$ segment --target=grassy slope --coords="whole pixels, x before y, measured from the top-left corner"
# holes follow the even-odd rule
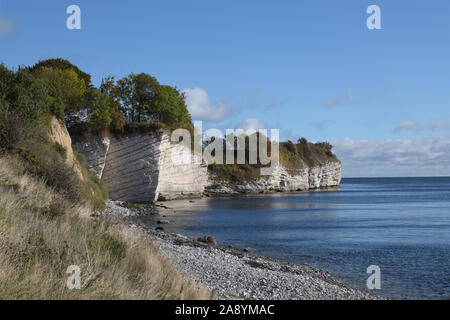
[[[91,209],[84,205],[72,203],[41,180],[29,175],[16,157],[6,156],[0,158],[0,299],[184,299],[209,298],[209,291],[183,278],[158,252],[152,245],[138,235],[132,234],[124,227],[102,218],[95,220],[88,217]],[[69,265],[78,265],[81,270],[82,290],[69,290],[66,286],[67,277],[66,270]]]

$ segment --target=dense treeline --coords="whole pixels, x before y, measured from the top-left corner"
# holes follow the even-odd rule
[[[183,94],[173,87],[160,84],[156,78],[144,73],[136,74],[132,73],[126,77],[117,81],[111,76],[104,78],[99,88],[95,88],[92,84],[90,75],[82,71],[78,67],[63,59],[49,59],[39,62],[31,67],[21,67],[15,72],[7,69],[4,65],[0,65],[0,115],[3,119],[0,124],[1,148],[8,148],[20,134],[18,128],[26,129],[44,116],[53,115],[64,121],[69,129],[74,128],[83,129],[123,131],[127,124],[140,125],[149,124],[172,128],[178,127],[191,128],[192,124],[191,118],[186,106]]]

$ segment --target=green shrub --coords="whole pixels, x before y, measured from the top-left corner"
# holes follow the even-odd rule
[[[74,151],[74,155],[76,159],[80,165],[80,166],[85,167],[86,167],[87,161],[86,157],[82,154],[75,152]]]
[[[46,183],[50,186],[53,187],[67,199],[73,202],[79,202],[83,200],[79,179],[71,168],[62,160],[57,159],[48,161],[41,165],[35,168],[35,173],[39,176],[45,179]]]
[[[279,153],[280,163],[286,168],[289,173],[294,175],[298,172],[296,171],[301,168],[301,161],[300,157],[298,153],[297,146],[290,141],[286,142],[281,142],[279,145]]]
[[[254,165],[244,164],[239,165],[235,164],[231,165],[225,164],[212,164],[208,166],[209,172],[213,174],[218,180],[235,182],[240,181],[249,181],[257,179],[260,175],[260,168]]]
[[[43,164],[43,160],[41,156],[39,154],[32,150],[22,149],[18,149],[17,152],[23,159],[32,164],[38,166]]]
[[[87,181],[87,186],[90,188],[85,188],[85,191],[83,193],[85,198],[93,205],[96,210],[103,210],[107,207],[105,205],[105,201],[109,198],[108,194],[107,189],[104,183],[99,180],[98,178],[92,175],[89,181]]]
[[[166,128],[166,124],[159,122],[143,123],[133,122],[125,125],[124,130],[124,132],[129,133],[142,133],[153,132]]]
[[[10,107],[10,111],[18,116],[22,122],[24,129],[29,130],[38,125],[39,125],[43,117],[50,114],[49,93],[46,81],[44,81],[35,77],[35,76],[25,69],[19,69],[14,76],[14,80],[9,85],[9,95],[7,101]]]
[[[338,161],[337,157],[333,154],[331,150],[332,146],[328,143],[319,143],[321,142],[315,144],[311,143],[303,144],[297,144],[297,148],[300,158],[309,166],[314,166],[319,164],[325,161]]]
[[[55,142],[53,146],[54,150],[59,154],[60,154],[63,159],[66,160],[67,158],[67,152],[66,148],[57,142]]]
[[[72,168],[67,164],[61,154],[65,149],[61,146],[57,148],[55,143],[51,145],[44,141],[41,141],[38,134],[31,139],[30,138],[17,150],[17,154],[27,163],[26,170],[29,173],[44,180],[46,184],[54,189],[70,201],[77,202],[83,201],[82,190],[82,184],[79,178]]]
[[[105,202],[109,197],[106,186],[103,182],[94,175],[91,171],[87,170],[85,165],[81,165],[81,169],[83,178],[83,182],[81,184],[81,192],[84,199],[88,202],[97,210],[104,210],[106,207]],[[75,154],[80,164],[86,162],[85,157],[79,154]]]
[[[68,60],[60,58],[51,58],[53,59],[42,60],[37,63],[32,67],[29,69],[34,72],[38,71],[43,68],[50,68],[62,70],[70,70],[75,72],[80,79],[83,79],[86,85],[89,86],[91,85],[91,76],[88,74],[82,71],[76,66],[70,63]]]
[[[8,109],[0,101],[0,154],[6,152],[13,150],[23,139],[23,133],[22,124],[18,115],[10,113]]]

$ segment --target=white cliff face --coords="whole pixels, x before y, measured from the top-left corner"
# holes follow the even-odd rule
[[[103,172],[102,181],[106,184],[111,199],[133,202],[151,202],[158,199],[157,189],[159,176],[160,138],[158,135],[148,134],[146,135],[124,135],[118,138],[114,137],[110,138],[110,144],[106,159],[106,164]]]
[[[336,186],[340,184],[342,167],[339,161],[334,162],[330,161],[311,168],[308,167],[300,169],[293,173],[289,173],[280,163],[274,170],[273,174],[268,177],[262,177],[256,181],[246,182],[242,182],[234,184],[215,180],[214,177],[210,177],[209,183],[205,190],[212,194],[254,193],[259,193],[275,191],[289,192],[290,191],[301,191]]]
[[[87,160],[86,167],[90,170],[100,179],[102,178],[103,172],[106,162],[106,156],[108,152],[110,144],[110,139],[107,137],[103,138],[99,137],[93,137],[79,141],[73,145],[73,148],[79,153],[83,154]]]
[[[309,188],[312,189],[322,188],[332,186],[336,186],[340,184],[342,176],[342,166],[340,162],[328,162],[309,169],[308,178],[309,184]]]
[[[186,155],[190,155],[190,150],[185,148],[182,144],[174,144],[169,141],[169,137],[164,134],[132,134],[106,139],[95,137],[85,139],[74,144],[75,149],[87,158],[87,167],[99,177],[106,185],[111,199],[133,202],[150,202],[158,200],[166,200],[202,196],[207,180],[207,167],[194,159],[183,159]]]
[[[335,186],[339,185],[341,180],[341,163],[337,161],[329,161],[313,167],[304,166],[300,169],[289,172],[280,164],[275,167],[272,175],[259,178],[254,181],[233,183],[218,181],[212,176],[208,176],[207,166],[197,157],[192,156],[191,150],[181,144],[171,143],[167,134],[150,133],[148,134],[125,134],[118,137],[104,138],[94,137],[82,140],[74,144],[74,148],[80,153],[84,154],[87,159],[87,167],[97,175],[107,185],[109,193],[111,199],[133,202],[150,202],[158,200],[167,200],[201,196],[205,193],[216,194],[257,193],[276,191],[300,191]]]
[[[203,194],[208,178],[206,164],[202,163],[201,158],[193,155],[190,149],[181,144],[171,143],[168,135],[163,135],[159,148],[160,152],[159,167],[159,177],[157,191],[159,200],[167,200],[192,197],[199,197]]]
[[[295,191],[308,190],[309,186],[307,177],[308,175],[308,169],[302,169],[296,170],[295,174],[289,174],[282,164],[278,164],[274,171],[273,175],[269,176],[267,180],[267,187],[268,191],[276,190],[277,191]]]

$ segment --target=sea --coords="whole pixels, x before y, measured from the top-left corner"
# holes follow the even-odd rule
[[[427,178],[344,178],[339,188],[321,191],[282,193],[231,197],[207,198],[181,202],[176,206],[176,213],[170,216],[170,224],[164,226],[166,231],[194,237],[213,235],[219,243],[242,248],[250,248],[256,253],[295,263],[307,265],[325,270],[348,285],[360,288],[367,288],[367,281],[374,271],[369,266],[378,266],[380,289],[373,289],[374,293],[391,299],[450,299],[450,177],[431,177]]]

